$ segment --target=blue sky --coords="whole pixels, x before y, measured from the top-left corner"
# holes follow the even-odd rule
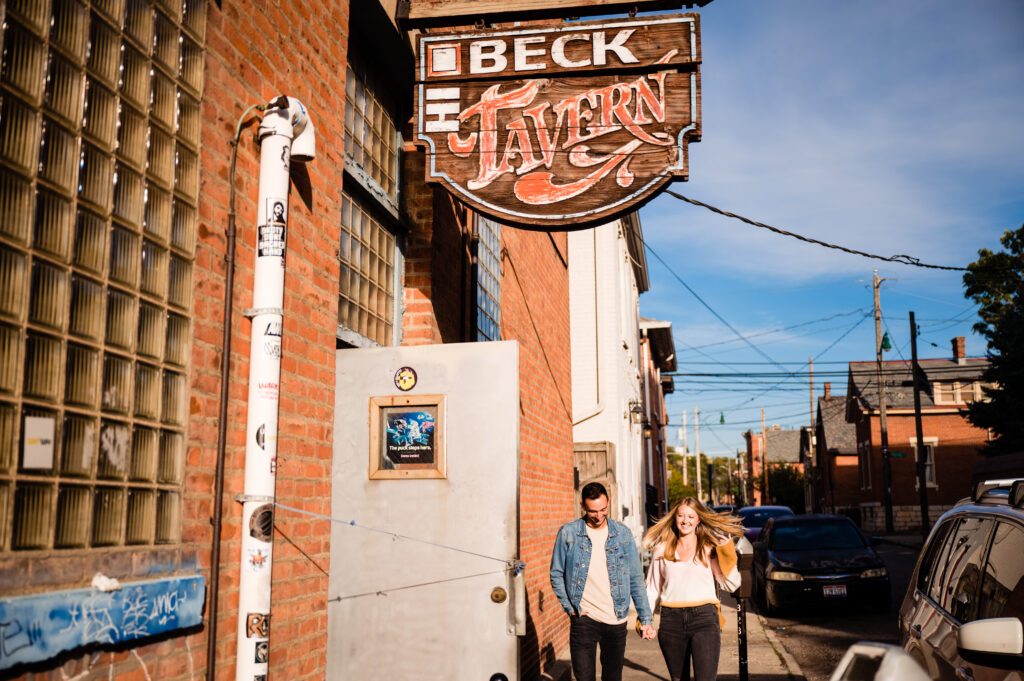
[[[802,235],[883,256],[907,254],[929,264],[963,266],[975,259],[979,248],[999,249],[999,236],[1024,224],[1024,1],[981,0],[954,3],[943,0],[772,0],[716,0],[701,10],[703,141],[690,145],[690,181],[670,186],[674,191],[734,213]],[[701,409],[701,450],[712,455],[731,455],[744,446],[742,431],[760,428],[762,407],[768,425],[796,428],[809,423],[810,395],[804,364],[814,356],[816,393],[830,380],[834,394],[845,393],[845,362],[874,360],[871,277],[875,268],[883,279],[880,304],[893,347],[885,359],[910,358],[908,311],[913,310],[922,331],[917,344],[921,358],[951,356],[950,338],[966,335],[968,356],[984,356],[985,341],[971,331],[977,309],[963,296],[962,273],[927,269],[862,258],[766,232],[663,194],[639,211],[646,242],[672,269],[647,252],[651,289],[640,297],[641,315],[672,322],[680,372],[729,373],[799,371],[804,378],[790,380],[771,390],[730,379],[676,379],[676,392],[668,397],[672,446],[683,410],[688,412],[689,447],[694,447],[693,408]],[[708,307],[750,341],[742,342]],[[676,278],[680,278],[708,304],[706,308]]]

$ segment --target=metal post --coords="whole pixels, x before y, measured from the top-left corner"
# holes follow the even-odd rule
[[[741,597],[736,599],[737,603],[737,622],[738,644],[739,676],[739,681],[748,681],[747,627],[746,626],[746,605],[747,599]]]
[[[922,538],[926,539],[929,533],[930,525],[928,505],[928,496],[926,480],[926,459],[923,438],[923,429],[920,394],[921,387],[920,382],[921,369],[918,362],[916,336],[917,332],[914,311],[909,311],[909,318],[911,337],[912,364],[916,438],[916,471],[918,480]]]
[[[268,675],[274,506],[275,495],[280,377],[290,160],[307,161],[314,157],[314,134],[304,106],[297,99],[281,96],[268,105],[258,132],[261,148],[257,216],[258,233],[254,271],[253,308],[245,313],[252,320],[245,458],[244,493],[235,497],[243,504],[242,519],[236,664],[236,681],[251,681]]]
[[[887,420],[882,361],[882,343],[881,320],[879,288],[881,282],[875,269],[873,280],[875,326],[876,344],[876,359],[880,421],[880,439],[883,475],[885,522],[886,533],[894,532],[893,517],[892,484],[891,465],[888,448]]]
[[[696,472],[696,495],[698,500],[702,500],[701,456],[699,441],[699,408],[695,405],[694,409],[695,419],[695,450],[696,464],[695,468]]]
[[[761,460],[762,466],[762,496],[760,505],[767,505],[770,503],[768,498],[769,492],[768,467],[767,462],[767,446],[766,431],[765,412],[763,407],[761,411],[762,421]]]

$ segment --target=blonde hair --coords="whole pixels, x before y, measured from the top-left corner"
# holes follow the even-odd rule
[[[738,518],[727,513],[717,513],[707,508],[704,504],[694,497],[685,497],[647,531],[643,539],[644,549],[652,550],[659,545],[663,547],[664,559],[675,562],[679,538],[675,520],[680,507],[687,506],[696,513],[700,521],[695,530],[697,542],[695,556],[703,564],[707,564],[706,557],[714,547],[718,545],[725,536],[742,536],[743,528]]]

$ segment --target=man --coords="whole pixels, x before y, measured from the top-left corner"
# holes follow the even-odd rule
[[[550,569],[551,586],[562,607],[570,617],[570,651],[574,678],[578,681],[595,681],[596,669],[595,659],[597,647],[601,648],[602,681],[621,681],[626,641],[626,623],[631,598],[636,609],[644,639],[651,639],[655,636],[651,609],[648,602],[640,559],[630,531],[624,524],[608,519],[609,501],[606,489],[599,483],[589,483],[581,491],[582,517],[562,526],[555,541]]]

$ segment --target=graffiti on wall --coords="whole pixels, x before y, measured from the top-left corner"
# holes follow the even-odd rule
[[[141,582],[123,583],[120,590],[106,592],[95,589],[79,589],[0,599],[0,671],[18,664],[37,662],[52,658],[63,652],[93,644],[114,644],[123,643],[201,624],[205,595],[205,579],[201,576],[187,576]]]

